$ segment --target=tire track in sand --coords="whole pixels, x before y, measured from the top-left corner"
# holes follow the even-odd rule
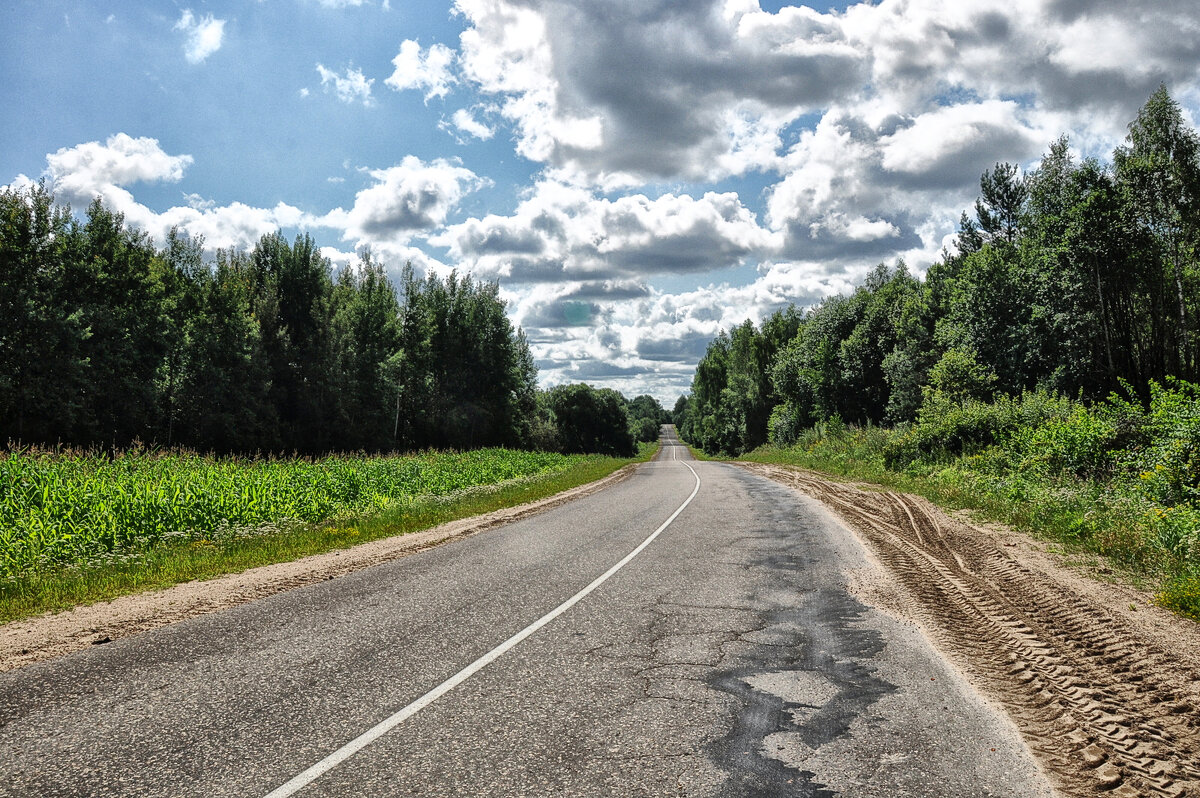
[[[1200,798],[1200,676],[1195,662],[1181,661],[1147,639],[1137,628],[1102,605],[1017,562],[994,537],[948,517],[923,498],[890,492],[865,491],[805,472],[758,464],[740,464],[752,471],[794,487],[826,504],[854,529],[902,588],[904,610],[924,625],[937,645],[962,664],[980,688],[1004,706],[1059,789],[1069,796]]]

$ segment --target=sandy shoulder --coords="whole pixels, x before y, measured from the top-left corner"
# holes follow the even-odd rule
[[[204,614],[214,612],[403,557],[548,510],[569,501],[600,491],[627,478],[638,467],[633,463],[600,480],[534,502],[452,522],[422,531],[369,542],[349,548],[284,563],[263,566],[205,581],[184,583],[166,589],[126,596],[57,613],[48,614],[0,625],[0,673]]]
[[[1153,604],[1153,596],[1143,589],[1093,578],[1113,575],[1101,558],[1064,557],[1050,544],[999,525],[977,523],[964,513],[948,514],[921,497],[831,480],[815,472],[744,462],[744,468],[793,487],[825,505],[849,527],[870,555],[867,566],[847,575],[849,586],[863,601],[903,621],[913,623],[974,688],[1004,709],[1053,783],[1063,795],[1162,796],[1200,795],[1200,625]]]

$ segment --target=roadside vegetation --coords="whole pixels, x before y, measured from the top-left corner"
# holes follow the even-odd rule
[[[492,450],[383,457],[337,456],[318,459],[250,459],[203,457],[186,451],[154,452],[133,449],[113,456],[103,452],[10,451],[0,461],[0,576],[10,578],[67,564],[90,564],[137,556],[139,552],[176,541],[201,544],[269,534],[298,523],[312,523],[375,512],[465,490],[567,469],[580,458],[551,453]]]
[[[1148,100],[1110,161],[1075,160],[1065,137],[1053,143],[1039,165],[1026,174],[1013,164],[998,164],[983,174],[974,212],[961,217],[956,244],[920,280],[903,265],[879,266],[852,295],[832,297],[804,312],[789,306],[756,327],[751,321],[715,338],[697,368],[690,394],[677,403],[673,416],[683,439],[711,454],[784,462],[914,491],[949,505],[970,508],[1081,550],[1093,551],[1158,591],[1161,604],[1200,619],[1200,258],[1200,137],[1186,125],[1179,107],[1162,87]]]
[[[0,462],[0,568],[0,622],[181,582],[207,578],[409,532],[535,500],[602,478],[632,461],[628,458],[493,449],[411,455],[273,459],[215,458],[182,451],[160,452],[133,450],[113,456],[100,452],[11,451]],[[635,460],[648,459],[658,447],[642,443]]]

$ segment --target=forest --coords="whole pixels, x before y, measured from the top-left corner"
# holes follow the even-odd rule
[[[265,235],[250,251],[219,251],[207,258],[202,240],[172,231],[162,249],[96,199],[81,220],[40,185],[0,191],[0,442],[23,445],[125,448],[132,443],[230,454],[440,450],[503,447],[631,456],[637,440],[654,440],[667,414],[651,396],[628,400],[617,392],[580,385],[538,390],[536,367],[523,332],[510,324],[497,285],[454,274],[420,278],[406,266],[397,287],[367,251],[355,265],[335,271],[310,236]]]
[[[892,267],[880,264],[850,296],[834,296],[803,313],[792,306],[776,313],[758,327],[749,321],[713,339],[695,371],[691,394],[680,399],[674,414],[685,438],[710,453],[742,454],[770,441],[786,445],[811,426],[835,418],[849,424],[893,425],[916,421],[931,401],[990,400],[1038,390],[1095,404],[1115,392],[1149,401],[1153,385],[1197,380],[1200,333],[1200,138],[1185,122],[1180,108],[1163,86],[1148,99],[1109,162],[1073,158],[1066,136],[1052,143],[1038,166],[1025,175],[1015,164],[1001,163],[983,173],[973,214],[962,213],[954,252],[946,251],[921,280],[901,262]]]

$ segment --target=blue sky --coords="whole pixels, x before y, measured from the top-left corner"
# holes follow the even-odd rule
[[[850,289],[871,266],[903,259],[919,273],[950,243],[959,212],[973,203],[981,171],[1000,160],[1033,167],[1052,139],[1067,132],[1078,155],[1108,156],[1138,107],[1161,81],[1192,115],[1200,95],[1200,11],[1180,0],[1114,5],[1067,0],[898,0],[808,7],[752,0],[450,0],[256,0],[100,3],[12,0],[0,7],[1,184],[43,179],[77,210],[97,195],[157,238],[175,224],[213,247],[250,246],[266,231],[310,232],[339,268],[350,268],[364,246],[396,272],[407,262],[441,274],[453,267],[499,283],[513,319],[529,333],[544,384],[583,380],[672,402],[686,387],[703,346],[721,328]]]

